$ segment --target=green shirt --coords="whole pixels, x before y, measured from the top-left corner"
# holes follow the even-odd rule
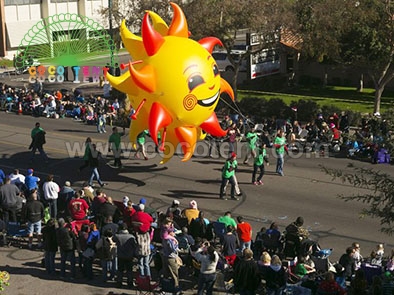
[[[279,154],[284,154],[285,148],[284,150],[284,146],[286,143],[286,139],[285,137],[281,137],[277,136],[275,139],[274,144],[277,145],[282,145],[278,148],[276,148],[276,152]]]
[[[118,150],[120,146],[121,139],[121,135],[118,133],[113,133],[109,138],[109,143],[112,143],[111,146],[112,149],[114,149]]]
[[[253,150],[256,148],[256,143],[258,139],[258,134],[257,134],[253,132],[248,132],[246,136],[246,138],[248,142],[249,147],[252,151]]]
[[[266,150],[267,149],[263,148],[259,150],[258,156],[255,157],[254,163],[256,166],[260,166],[264,164],[264,159],[266,156],[267,155]]]
[[[145,138],[146,135],[149,135],[149,131],[147,130],[145,130],[143,131],[137,135],[137,143],[141,145],[143,145],[145,142],[146,141]]]
[[[36,127],[32,129],[31,133],[31,137],[33,140],[35,136],[38,132],[43,131],[45,131],[40,127]]]
[[[221,222],[225,224],[226,228],[227,228],[228,225],[230,225],[234,227],[235,229],[237,226],[237,225],[235,221],[232,217],[226,216],[222,216],[218,218],[218,222]]]
[[[230,160],[227,160],[224,165],[222,169],[222,177],[227,179],[230,178],[235,175],[235,170],[237,167],[237,162],[235,159],[232,163]],[[231,172],[230,170],[231,168]]]

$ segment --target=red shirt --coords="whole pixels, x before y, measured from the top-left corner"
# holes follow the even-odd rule
[[[133,222],[140,223],[142,224],[138,224],[134,225],[133,223],[133,227],[135,231],[141,233],[145,233],[149,231],[151,224],[153,221],[153,220],[152,216],[145,212],[141,211],[137,211],[132,215],[131,220]]]
[[[132,208],[125,207],[123,211],[123,221],[128,225],[126,226],[130,227],[132,226],[131,221],[131,217],[135,214],[136,210],[135,209],[131,207]]]
[[[239,240],[243,242],[247,242],[251,241],[251,234],[252,228],[250,224],[246,222],[242,222],[237,225],[237,231],[239,239]]]
[[[86,212],[89,208],[89,206],[85,200],[80,198],[81,199],[72,199],[69,203],[68,208],[72,218],[75,220],[81,220],[85,218],[86,216]]]

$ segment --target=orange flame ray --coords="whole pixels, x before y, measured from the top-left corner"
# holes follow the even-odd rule
[[[132,63],[129,63],[129,71],[132,78],[136,85],[137,85],[144,90],[150,93],[153,93],[156,89],[156,82],[155,84],[156,79],[155,74],[154,67],[150,65],[146,65],[142,68],[140,70],[136,70],[133,66]]]
[[[168,31],[168,35],[181,37],[188,38],[189,36],[188,24],[187,23],[186,18],[183,12],[180,7],[176,4],[172,2],[170,2],[171,7],[172,6],[174,14],[171,24]]]
[[[234,102],[234,93],[232,88],[228,82],[225,79],[221,78],[220,81],[220,93],[227,93],[231,98]]]
[[[217,38],[215,37],[208,37],[201,39],[197,42],[200,44],[210,53],[212,53],[215,46],[218,45],[223,46],[222,42]]]
[[[150,18],[151,18],[154,29],[161,35],[164,36],[168,35],[168,26],[164,20],[156,13],[152,11],[147,11],[149,14]]]
[[[196,145],[197,137],[197,129],[194,127],[190,127],[182,126],[184,127],[179,127],[175,128],[175,133],[181,145],[184,155],[184,159],[183,157],[182,161],[188,161],[192,156]]]
[[[151,135],[152,140],[154,141],[157,146],[158,144],[158,138],[157,140],[159,130],[166,127],[170,124],[171,124],[173,120],[170,114],[160,103],[156,102],[154,102],[150,110],[149,117],[149,131]]]
[[[145,50],[148,55],[148,56],[152,56],[156,54],[165,41],[164,37],[157,32],[152,26],[149,19],[149,13],[146,13],[143,19],[141,32],[144,46]]]
[[[221,137],[225,136],[227,133],[226,131],[221,128],[219,122],[215,113],[213,112],[209,118],[204,122],[200,125],[200,128],[204,130],[206,132],[214,136]]]

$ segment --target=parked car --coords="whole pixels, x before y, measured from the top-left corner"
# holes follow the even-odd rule
[[[216,62],[218,66],[220,71],[233,72],[235,71],[234,66],[230,61],[228,58],[227,52],[222,51],[218,52],[213,52],[212,55]],[[247,64],[246,60],[243,60],[242,64],[240,66],[239,71],[246,71],[246,64]],[[234,55],[234,58],[237,63],[237,58],[239,58],[239,55]]]

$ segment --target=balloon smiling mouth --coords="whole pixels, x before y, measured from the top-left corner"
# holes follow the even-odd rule
[[[198,104],[204,107],[209,107],[215,104],[216,100],[217,101],[219,97],[219,90],[215,95],[209,98],[202,100],[198,100]]]

